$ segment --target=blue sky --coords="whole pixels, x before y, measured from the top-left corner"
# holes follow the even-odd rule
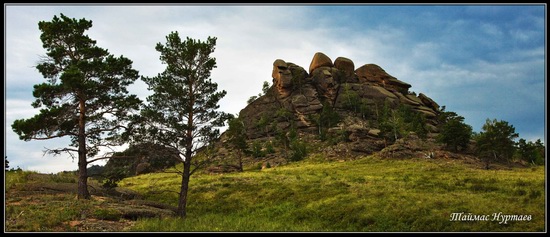
[[[15,119],[28,118],[39,112],[31,106],[33,85],[45,81],[34,67],[45,52],[39,38],[38,21],[51,21],[53,16],[62,13],[72,18],[92,20],[94,25],[86,33],[101,46],[116,56],[124,55],[134,62],[133,67],[144,76],[153,76],[165,69],[154,46],[158,43],[165,43],[165,35],[177,30],[181,36],[204,40],[210,35],[218,38],[215,53],[218,67],[212,71],[212,78],[227,94],[220,104],[223,111],[235,114],[245,107],[248,98],[259,93],[264,81],[271,81],[272,62],[277,59],[295,63],[307,69],[315,52],[323,52],[333,60],[341,56],[353,60],[357,68],[368,63],[377,64],[393,76],[412,85],[411,91],[425,94],[450,111],[458,112],[475,131],[479,131],[487,118],[507,121],[514,126],[520,137],[533,141],[540,138],[545,144],[546,84],[546,5],[311,5],[273,5],[269,6],[251,5],[192,6],[188,5],[4,5],[5,20],[4,27],[4,84],[5,154],[13,167],[43,172],[58,172],[64,170],[76,170],[77,163],[66,156],[53,157],[43,154],[44,147],[52,148],[67,146],[68,139],[23,142],[10,128]],[[129,91],[144,99],[149,93],[142,82],[137,82]]]

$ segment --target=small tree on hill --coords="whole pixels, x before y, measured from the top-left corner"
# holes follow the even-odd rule
[[[322,103],[323,106],[320,112],[315,114],[310,115],[310,118],[318,127],[319,136],[321,140],[325,140],[327,139],[326,135],[329,128],[335,126],[339,123],[341,119],[339,114],[335,111],[329,103],[323,102],[325,103]]]
[[[244,154],[249,153],[248,149],[247,138],[245,127],[242,118],[238,117],[234,117],[230,118],[228,122],[229,126],[226,132],[230,146],[232,146],[237,152],[238,163],[239,171],[243,172],[243,158]]]

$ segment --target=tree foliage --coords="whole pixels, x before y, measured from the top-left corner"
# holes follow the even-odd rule
[[[292,126],[287,130],[283,130],[281,129],[277,130],[275,138],[277,143],[283,148],[284,156],[288,161],[298,161],[302,160],[306,157],[308,153],[308,149],[306,141],[303,141],[300,137],[295,127],[296,126]]]
[[[491,161],[509,161],[512,157],[514,153],[515,145],[514,141],[518,136],[513,125],[511,125],[506,121],[499,120],[501,121],[487,119],[485,124],[483,125],[482,130],[476,137],[476,149],[479,156],[486,161],[486,169],[488,169]]]
[[[79,20],[60,14],[60,17],[54,16],[52,21],[40,21],[38,25],[41,32],[40,38],[47,53],[36,67],[47,81],[34,86],[33,96],[37,99],[31,104],[35,108],[40,108],[39,114],[27,119],[19,119],[14,121],[12,128],[23,141],[36,140],[45,140],[63,137],[70,137],[71,141],[69,147],[48,149],[46,152],[56,155],[66,152],[74,158],[76,152],[78,159],[79,178],[78,187],[78,198],[89,199],[90,195],[87,189],[87,164],[94,161],[87,159],[98,154],[101,147],[120,145],[123,141],[117,136],[126,129],[125,122],[134,112],[138,110],[141,102],[135,95],[129,95],[127,87],[139,78],[138,71],[132,69],[132,61],[122,56],[118,57],[113,56],[105,49],[96,46],[96,42],[83,33],[92,27],[92,22],[83,18]]]
[[[424,139],[427,137],[428,131],[426,127],[426,121],[424,116],[419,112],[415,111],[409,106],[401,104],[395,108],[392,108],[389,101],[386,100],[380,109],[377,108],[377,120],[379,128],[381,132],[381,136],[386,140],[386,139],[392,142],[407,135],[408,133],[413,132],[417,134],[420,138]]]
[[[545,146],[539,138],[534,142],[530,141],[526,141],[526,140],[522,138],[516,144],[516,156],[525,161],[532,164],[537,165],[543,165],[545,162]]]
[[[257,99],[263,96],[268,94],[271,87],[269,83],[270,82],[264,81],[262,87],[262,92],[257,95],[254,95],[248,98],[250,99],[247,100],[247,104],[251,104],[253,102]]]
[[[440,114],[440,120],[441,124],[440,132],[437,138],[437,141],[444,144],[449,147],[454,151],[458,151],[462,149],[466,149],[469,143],[472,136],[472,127],[469,125],[464,123],[464,117],[460,116],[454,112],[445,112],[445,111]]]
[[[328,129],[332,127],[337,125],[341,120],[340,116],[333,108],[329,103],[323,102],[325,103],[322,103],[323,106],[320,112],[315,114],[310,115],[310,119],[313,123],[317,125],[318,129],[319,137],[323,141],[327,139],[327,135]]]
[[[142,122],[144,131],[140,132],[141,136],[145,136],[147,140],[177,150],[183,163],[182,182],[179,194],[178,215],[185,217],[186,211],[188,187],[190,175],[205,163],[192,163],[194,155],[199,151],[204,149],[220,136],[218,127],[223,126],[228,115],[219,111],[219,101],[226,95],[226,91],[218,91],[218,86],[210,78],[211,70],[216,67],[216,59],[210,56],[214,51],[217,38],[209,37],[205,42],[187,37],[183,42],[177,32],[171,32],[166,38],[166,44],[157,43],[156,50],[161,54],[160,59],[166,66],[165,70],[154,77],[142,77],[154,94],[147,97],[147,102],[142,111]]]
[[[226,132],[230,146],[234,148],[237,152],[239,167],[239,169],[242,173],[243,169],[243,156],[248,153],[249,153],[249,149],[247,141],[246,129],[243,120],[239,115],[238,117],[234,117],[230,118],[228,122],[229,126]]]

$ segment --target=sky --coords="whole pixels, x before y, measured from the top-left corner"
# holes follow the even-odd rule
[[[47,173],[76,170],[78,162],[67,155],[53,156],[44,154],[43,149],[65,147],[70,143],[65,138],[42,141],[21,141],[10,127],[14,120],[33,117],[39,110],[31,107],[33,86],[46,81],[35,67],[46,52],[40,40],[39,21],[49,21],[62,13],[71,18],[91,20],[93,25],[85,34],[97,41],[97,46],[106,49],[115,56],[124,56],[133,61],[133,67],[143,76],[155,76],[165,69],[155,48],[156,43],[166,43],[166,36],[176,30],[182,38],[188,37],[205,41],[209,36],[218,38],[214,56],[218,66],[212,70],[211,79],[228,94],[220,101],[220,111],[236,114],[247,105],[248,98],[261,92],[263,81],[271,82],[272,65],[276,58],[297,64],[307,70],[315,52],[322,52],[334,60],[338,57],[350,58],[357,68],[365,64],[377,64],[391,75],[412,85],[409,91],[423,93],[441,105],[465,118],[465,122],[478,133],[487,119],[504,120],[513,126],[520,137],[532,142],[540,138],[546,145],[546,4],[453,5],[419,4],[398,5],[394,4],[314,5],[310,4],[288,5],[184,5],[94,5],[88,4],[56,5],[4,4],[4,155],[8,159],[10,167]],[[138,81],[128,89],[143,100],[150,94],[145,83]]]

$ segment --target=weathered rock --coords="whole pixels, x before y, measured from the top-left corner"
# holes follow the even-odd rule
[[[334,66],[332,60],[326,55],[320,52],[317,52],[313,57],[312,61],[311,61],[309,69],[309,73],[312,74],[313,70],[317,68],[326,66],[327,67],[332,67]]]
[[[288,90],[292,87],[292,74],[288,67],[287,63],[280,59],[278,59],[274,61],[273,65],[272,76],[274,80],[274,84],[275,84],[278,91],[281,96],[284,97],[288,96],[292,90]]]
[[[415,110],[422,113],[428,118],[435,118],[437,116],[436,112],[429,108],[424,106],[419,106],[414,108],[414,110]]]
[[[355,67],[353,61],[347,58],[343,57],[339,57],[335,59],[334,63],[334,67],[344,72],[345,72],[346,76],[353,76],[351,75],[355,74]]]
[[[365,97],[379,99],[383,99],[387,98],[394,99],[398,99],[396,95],[390,92],[384,88],[379,86],[375,86],[365,85],[363,87],[363,92]]]
[[[314,69],[312,73],[312,81],[320,95],[325,98],[332,103],[336,97],[338,89],[338,84],[333,76],[333,72],[335,72],[333,68],[327,67],[319,67]]]
[[[412,133],[399,139],[391,145],[383,149],[378,153],[380,157],[385,158],[418,158],[422,156],[425,152],[430,150],[434,145],[422,139],[420,139],[416,134]]]
[[[397,92],[395,93],[394,93],[399,99],[402,103],[414,106],[419,106],[423,104],[415,100],[413,100],[406,96],[398,92]]]
[[[309,105],[308,101],[306,97],[307,96],[301,95],[303,94],[299,94],[297,95],[293,95],[291,101],[292,103],[295,108],[300,107],[305,107]]]
[[[390,75],[382,69],[382,68],[375,64],[366,64],[355,70],[360,82],[368,82],[380,84],[384,87],[394,88],[395,89],[402,92],[406,92],[412,86],[409,84],[401,81]]]
[[[416,102],[418,104],[422,104],[422,101],[416,96],[412,94],[406,94],[405,96],[410,100]]]
[[[383,83],[383,79],[379,74],[383,71],[378,65],[372,64],[366,64],[356,69],[355,72],[359,79],[359,82],[362,83],[369,82],[373,82],[378,84],[382,84]]]
[[[308,74],[304,68],[293,63],[289,62],[287,62],[288,67],[291,72],[292,76],[293,83],[299,86],[303,86],[304,84],[308,82]]]
[[[439,108],[440,108],[438,104],[430,98],[425,95],[426,94],[420,93],[418,97],[424,104],[435,111],[439,112]]]

